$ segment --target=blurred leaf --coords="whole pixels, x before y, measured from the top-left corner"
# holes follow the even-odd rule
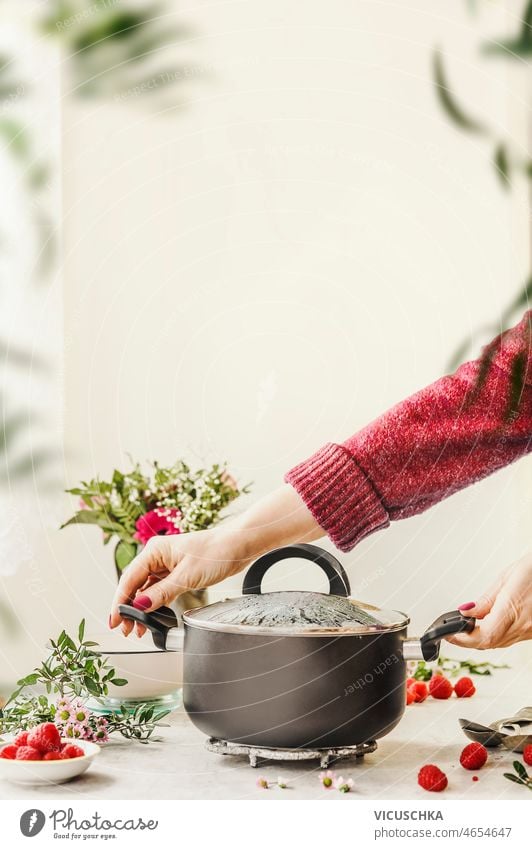
[[[181,24],[170,26],[168,9],[172,9],[168,2],[114,7],[96,7],[93,0],[85,0],[81,4],[81,9],[91,13],[84,17],[79,17],[80,7],[78,3],[77,17],[70,4],[64,2],[55,8],[53,14],[48,14],[44,23],[46,30],[57,37],[63,43],[76,80],[74,94],[87,97],[123,93],[141,85],[134,80],[139,77],[134,70],[141,65],[153,69],[144,75],[144,80],[156,80],[155,84],[142,93],[154,93],[161,88],[167,88],[181,79],[176,73],[164,73],[153,66],[158,51],[190,35],[190,30]],[[64,25],[70,19],[70,25]]]
[[[491,325],[487,326],[484,326],[476,331],[468,338],[461,343],[453,353],[449,359],[447,367],[450,371],[453,371],[465,361],[468,351],[472,348],[475,341],[478,337],[484,334],[493,335],[495,331]]]
[[[448,85],[444,68],[442,51],[436,50],[433,55],[433,70],[437,96],[442,106],[454,123],[461,128],[469,132],[480,133],[485,132],[485,127],[475,119],[469,118],[457,102]]]
[[[113,39],[121,41],[130,39],[135,36],[139,29],[151,26],[164,10],[161,4],[151,4],[142,9],[118,9],[104,10],[102,15],[93,14],[91,22],[80,32],[74,35],[71,41],[72,48],[77,51],[84,51],[100,45],[106,41]]]
[[[496,148],[494,158],[494,163],[498,177],[504,188],[508,188],[510,184],[509,174],[510,170],[510,164],[505,144],[501,143]]]
[[[508,323],[516,312],[524,307],[530,308],[532,301],[532,275],[523,288],[509,305],[503,313],[502,318],[503,328],[507,330]]]
[[[461,343],[451,356],[449,360],[447,368],[453,372],[464,362],[468,351],[471,347],[472,343],[472,339],[467,339]]]
[[[20,623],[11,606],[5,603],[0,598],[0,618],[3,622],[3,626],[12,634],[18,631],[20,627]]]
[[[29,138],[24,126],[21,122],[4,115],[0,117],[0,134],[8,143],[8,149],[17,157],[21,159],[26,159],[29,155]]]
[[[484,326],[480,328],[469,338],[460,344],[450,358],[447,366],[449,370],[454,371],[465,359],[467,352],[471,349],[476,338],[482,335],[487,334],[494,336],[503,332],[508,329],[511,321],[517,312],[523,309],[530,309],[532,305],[532,275],[516,296],[502,313],[499,325],[494,325]]]
[[[11,76],[11,71],[13,64],[13,58],[6,54],[0,54],[0,100],[6,101],[7,100],[13,101],[18,99],[25,90],[25,87],[21,81],[14,80]]]
[[[521,30],[515,38],[507,40],[506,39],[492,40],[483,46],[483,52],[488,55],[493,55],[502,54],[507,58],[515,58],[520,59],[532,55],[532,0],[528,0],[527,4],[522,15],[522,23]]]
[[[37,190],[44,187],[50,175],[50,171],[49,167],[46,163],[40,162],[41,163],[36,163],[30,166],[27,173],[28,184],[32,189]]]
[[[30,367],[34,370],[44,371],[48,371],[48,366],[45,360],[33,352],[26,351],[20,348],[14,348],[8,345],[0,339],[0,357],[5,359],[8,365],[25,368]]]
[[[3,418],[0,429],[0,453],[4,453],[19,432],[27,426],[27,416],[20,413],[9,416],[5,415]]]
[[[22,478],[34,473],[39,470],[45,465],[56,459],[56,455],[53,451],[45,449],[36,449],[38,450],[28,452],[24,456],[5,463],[5,470],[0,466],[0,478],[5,480]]]

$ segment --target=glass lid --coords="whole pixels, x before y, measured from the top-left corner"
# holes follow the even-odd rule
[[[408,617],[398,611],[384,610],[369,604],[345,597],[305,591],[281,591],[262,594],[252,594],[216,602],[208,606],[187,611],[184,615],[185,622],[192,626],[228,632],[289,634],[366,633],[399,629],[408,624]]]
[[[243,596],[216,602],[207,606],[190,610],[183,614],[183,619],[189,626],[225,632],[282,635],[297,635],[362,634],[402,629],[410,621],[405,614],[394,610],[384,610],[372,605],[350,598],[350,588],[348,576],[339,561],[329,552],[316,546],[304,543],[298,543],[268,552],[255,561],[245,575],[242,590]],[[297,590],[261,593],[261,581],[270,567],[277,562],[291,558],[308,559],[323,570],[329,581],[330,594]]]

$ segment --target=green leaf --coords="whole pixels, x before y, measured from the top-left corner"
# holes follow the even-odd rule
[[[510,773],[504,773],[503,776],[509,780],[516,783],[521,784],[523,783],[522,780],[515,775]]]
[[[521,762],[517,760],[513,761],[513,766],[517,774],[524,780],[528,779],[528,775],[527,771]]]
[[[494,164],[500,181],[504,188],[508,188],[510,184],[510,164],[507,151],[505,145],[501,143],[496,147],[494,158]]]
[[[453,122],[462,129],[474,133],[481,133],[485,132],[485,127],[478,121],[467,116],[463,109],[459,106],[450,90],[447,80],[441,51],[436,50],[433,55],[433,69],[436,92],[441,105]]]
[[[117,545],[114,552],[114,558],[117,569],[121,572],[130,564],[137,554],[137,545],[120,540]]]
[[[75,652],[76,650],[76,646],[72,639],[67,635],[65,635],[64,644],[64,646],[70,649]]]
[[[118,678],[113,678],[115,679],[111,679],[111,683],[119,687],[124,686],[128,683],[128,679]]]
[[[84,676],[83,682],[85,686],[89,693],[96,696],[100,695],[100,689],[96,683],[88,676]]]
[[[82,644],[83,640],[85,632],[85,619],[82,619],[79,625],[78,630],[78,641]]]
[[[38,682],[40,675],[36,672],[30,674],[24,678],[17,681],[17,684],[21,686],[27,686],[36,684]]]
[[[62,529],[70,525],[77,524],[97,525],[107,532],[110,533],[122,534],[124,530],[122,525],[112,521],[105,513],[97,511],[85,510],[80,510],[72,518],[59,527]]]

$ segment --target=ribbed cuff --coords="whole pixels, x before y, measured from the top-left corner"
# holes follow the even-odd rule
[[[390,524],[389,516],[371,482],[360,468],[352,454],[339,444],[328,443],[309,458],[291,469],[285,476],[284,480],[295,488],[316,520],[339,550],[347,552],[369,534]]]

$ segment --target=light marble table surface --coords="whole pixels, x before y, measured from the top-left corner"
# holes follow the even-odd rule
[[[205,737],[197,731],[181,709],[169,717],[169,726],[160,731],[161,741],[143,745],[120,739],[105,746],[96,763],[80,778],[59,786],[23,785],[0,781],[0,799],[60,799],[73,802],[80,799],[227,799],[231,800],[312,799],[318,800],[393,799],[426,800],[433,799],[530,799],[530,791],[502,777],[517,756],[502,748],[490,750],[488,764],[477,773],[464,770],[459,763],[460,752],[468,742],[458,725],[458,717],[464,717],[486,723],[512,714],[532,701],[532,688],[526,686],[528,676],[513,670],[498,670],[492,677],[476,678],[477,694],[469,699],[432,700],[408,707],[402,720],[391,734],[379,741],[378,749],[360,762],[346,761],[335,768],[336,773],[354,779],[353,792],[345,794],[322,788],[318,778],[320,769],[315,762],[276,764],[251,768],[246,758],[215,755],[205,749]],[[435,762],[448,776],[449,786],[441,795],[424,791],[416,784],[417,773],[421,765]],[[260,776],[273,783],[281,775],[289,785],[289,789],[260,789],[255,784]],[[480,777],[478,781],[471,780],[474,773]]]

